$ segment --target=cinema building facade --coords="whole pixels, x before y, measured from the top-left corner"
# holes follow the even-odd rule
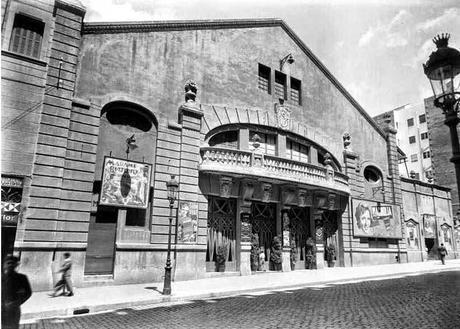
[[[395,131],[390,125],[379,126],[351,96],[319,60],[284,22],[278,19],[116,23],[83,23],[85,10],[77,1],[51,0],[38,3],[2,2],[4,17],[2,51],[2,209],[16,209],[2,214],[2,236],[10,237],[4,248],[21,255],[21,272],[28,274],[36,290],[49,289],[53,281],[53,270],[64,252],[71,251],[74,263],[73,278],[77,287],[103,283],[119,284],[162,281],[167,249],[170,211],[166,185],[172,174],[179,183],[179,192],[173,208],[172,235],[173,280],[188,280],[217,275],[216,259],[224,257],[226,272],[250,276],[254,270],[254,245],[265,253],[266,271],[275,269],[273,258],[275,236],[282,242],[281,269],[285,271],[325,267],[325,246],[335,246],[335,267],[408,262]],[[290,254],[295,254],[295,264],[290,264]]]

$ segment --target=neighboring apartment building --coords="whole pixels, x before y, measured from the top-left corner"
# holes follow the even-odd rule
[[[410,178],[412,173],[412,177],[423,182],[432,182],[433,175],[429,136],[429,132],[427,124],[427,119],[424,104],[407,104],[391,111],[380,114],[374,118],[377,122],[383,121],[386,116],[397,130],[396,138],[398,147],[405,153],[406,157],[400,160],[399,167],[399,172],[402,177]]]
[[[162,281],[169,237],[170,209],[166,185],[173,174],[179,183],[178,198],[172,207],[173,275],[175,280],[203,278],[215,275],[217,258],[225,260],[225,271],[243,275],[252,275],[251,241],[263,249],[271,270],[270,254],[277,236],[283,242],[282,269],[290,272],[290,248],[295,248],[298,256],[294,269],[319,268],[325,265],[325,245],[335,245],[337,266],[356,266],[410,261],[401,212],[402,194],[395,129],[388,125],[379,127],[283,20],[276,19],[110,23],[83,23],[85,9],[78,0],[2,1],[2,247],[21,256],[21,272],[28,274],[35,291],[52,287],[53,268],[68,250],[72,253],[74,282],[78,286],[106,283],[118,284]],[[452,219],[447,216],[445,222],[451,226]]]

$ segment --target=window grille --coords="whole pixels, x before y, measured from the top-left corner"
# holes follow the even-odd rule
[[[301,105],[301,81],[297,79],[291,77],[291,98],[292,102],[296,104]]]
[[[280,72],[276,71],[275,74],[275,95],[277,98],[286,99],[287,99],[286,90],[286,75]]]
[[[38,58],[40,57],[40,51],[44,28],[44,23],[42,22],[24,15],[16,14],[13,26],[12,36],[10,41],[9,50],[13,52],[20,53],[27,56]]]
[[[261,64],[259,64],[258,81],[258,88],[265,92],[266,92],[271,95],[270,82],[270,74],[271,76],[270,68]]]

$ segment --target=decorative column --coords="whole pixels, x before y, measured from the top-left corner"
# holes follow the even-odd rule
[[[351,194],[346,203],[346,208],[351,209],[351,197],[360,195],[364,193],[364,187],[362,182],[362,178],[360,174],[359,155],[352,150],[351,136],[348,132],[343,135],[344,151],[343,150],[344,161],[344,167],[345,173],[349,178],[349,183]],[[353,230],[353,220],[351,212],[346,210],[342,213],[341,224],[343,232],[350,232],[343,236],[343,261],[345,267],[353,266],[353,257],[352,242],[353,238],[352,234]]]
[[[199,213],[207,213],[208,206],[205,198],[201,196],[199,189],[199,177],[198,164],[200,156],[201,126],[201,120],[203,116],[203,112],[196,100],[197,90],[197,84],[193,81],[187,81],[185,85],[185,101],[179,108],[179,123],[182,127],[181,132],[180,158],[178,175],[177,179],[180,183],[178,203],[177,232],[183,231],[181,225],[184,220],[191,221],[196,221],[193,226],[194,230],[193,237],[182,240],[182,236],[176,236],[176,251],[175,274],[174,278],[178,280],[200,278],[204,274],[206,246],[206,236],[200,236],[200,227],[206,227],[206,218],[200,218]],[[186,214],[184,219],[182,214]]]
[[[324,268],[324,254],[323,231],[323,220],[322,218],[323,210],[315,208],[313,212],[313,220],[315,232],[316,252],[316,269],[320,269]]]

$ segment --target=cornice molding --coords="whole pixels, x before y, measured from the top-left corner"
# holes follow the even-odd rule
[[[189,30],[224,29],[255,28],[279,26],[284,30],[299,47],[313,62],[334,85],[345,97],[363,116],[382,137],[386,139],[386,134],[362,107],[348,92],[343,86],[326,67],[284,21],[278,18],[267,18],[265,19],[240,19],[206,20],[170,21],[132,22],[111,22],[89,23],[84,23],[82,33],[87,34],[126,33],[155,32]]]

